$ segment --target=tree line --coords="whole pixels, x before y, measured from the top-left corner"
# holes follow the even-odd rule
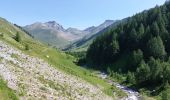
[[[166,1],[164,5],[160,6],[156,6],[156,7],[149,10],[144,11],[135,15],[126,19],[128,20],[119,24],[116,28],[110,29],[106,32],[95,39],[88,49],[87,51],[86,60],[86,64],[91,66],[96,69],[108,70],[108,65],[110,69],[114,71],[118,71],[121,73],[126,73],[127,75],[127,81],[128,81],[135,84],[142,85],[151,85],[153,84],[158,86],[168,83],[166,82],[170,83],[170,50],[170,2]],[[128,56],[128,62],[126,66],[120,67],[117,68],[114,64],[120,60],[123,56]]]

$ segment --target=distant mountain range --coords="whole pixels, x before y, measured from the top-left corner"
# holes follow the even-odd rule
[[[106,32],[110,29],[115,27],[122,22],[124,22],[127,20],[125,19],[121,20],[114,20],[116,21],[111,20],[107,20],[103,23],[100,25],[96,27],[93,26],[86,29],[85,28],[85,32],[86,30],[90,32],[91,33],[84,36],[84,37],[73,43],[64,48],[64,50],[77,52],[82,51],[86,51],[91,43],[92,43],[95,38],[100,35]]]
[[[87,28],[84,30],[80,30],[75,28],[71,28],[71,27],[67,29],[64,29],[63,26],[54,21],[44,22],[46,23],[37,22],[30,25],[24,26],[23,28],[27,31],[35,38],[41,41],[42,42],[46,43],[52,46],[54,46],[58,48],[70,49],[75,47],[70,45],[76,45],[74,44],[78,42],[76,41],[81,41],[83,39],[89,38],[97,33],[102,30],[114,23],[118,21],[110,20],[106,20],[106,21],[98,26],[94,26]]]
[[[67,29],[65,29],[59,24],[54,21],[50,21],[45,23],[37,22],[36,23],[29,25],[25,26],[24,29],[30,33],[35,38],[41,41],[50,45],[55,46],[58,48],[62,47],[62,46],[66,45],[75,40],[77,40],[81,38],[84,34],[80,30],[71,28]]]

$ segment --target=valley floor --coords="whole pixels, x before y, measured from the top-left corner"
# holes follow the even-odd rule
[[[47,63],[43,60],[36,57],[33,57],[25,54],[19,50],[11,46],[4,42],[0,41],[0,75],[7,83],[8,87],[15,91],[17,96],[22,100],[27,100],[29,99],[33,100],[37,99],[58,100],[66,100],[70,99],[79,100],[111,100],[112,98],[104,94],[99,88],[99,87],[92,85],[85,81],[75,76],[67,74],[61,71],[56,69]]]

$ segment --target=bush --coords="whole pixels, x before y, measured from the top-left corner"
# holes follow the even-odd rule
[[[161,97],[162,95],[161,99],[164,100],[169,100],[170,96],[170,88],[168,87],[167,89],[163,91]]]
[[[0,37],[4,37],[4,33],[0,33]]]
[[[29,50],[30,48],[28,44],[25,45],[25,50]]]
[[[137,83],[136,82],[134,73],[128,72],[126,79],[127,82],[133,84]]]
[[[15,37],[15,39],[17,42],[21,42],[21,37],[19,33],[18,31]]]

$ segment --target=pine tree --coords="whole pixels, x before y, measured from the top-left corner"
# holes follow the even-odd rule
[[[18,42],[21,42],[21,37],[18,31],[16,34],[15,40]]]
[[[139,48],[138,50],[133,52],[133,64],[134,66],[138,66],[138,65],[143,59],[143,53]]]
[[[162,72],[163,70],[161,61],[158,59],[156,60],[152,57],[151,57],[148,63],[149,66],[151,71],[150,74],[150,81],[154,83],[154,82],[157,83],[161,81],[162,79]]]
[[[169,80],[170,74],[170,64],[168,63],[164,63],[166,62],[162,63],[163,71],[163,81],[164,83],[169,81],[170,83],[170,78]]]
[[[159,24],[160,28],[160,35],[162,39],[164,42],[165,44],[169,38],[169,34],[164,24],[161,23]]]
[[[166,82],[164,87],[164,91],[162,93],[162,98],[160,99],[165,100],[169,100],[170,96],[169,92],[170,94],[170,87],[168,82]]]
[[[131,73],[129,70],[126,78],[126,80],[128,83],[135,84],[136,83],[134,73]]]
[[[128,36],[127,45],[128,43],[127,48],[128,46],[130,50],[133,50],[135,48],[138,41],[137,33],[135,29],[134,27],[128,35]]]
[[[0,33],[0,37],[4,37],[4,33]]]
[[[113,53],[112,51],[113,55],[116,55],[119,51],[119,45],[118,41],[114,40],[111,45],[112,45]]]
[[[144,82],[148,80],[150,75],[150,71],[151,71],[148,65],[149,64],[147,64],[143,61],[142,61],[136,71],[137,74],[136,77],[137,82],[140,83]]]
[[[152,30],[151,31],[154,36],[159,36],[160,32],[159,27],[157,23],[158,22],[154,22],[152,25],[152,29],[151,27]]]
[[[162,96],[161,100],[169,100],[168,94],[169,95],[167,92],[168,91],[163,91],[162,94]]]
[[[136,40],[137,38],[137,33],[135,29],[136,28],[133,28],[130,33],[129,35],[129,39]]]
[[[30,48],[28,44],[25,45],[25,50],[29,50]]]
[[[139,29],[139,34],[138,35],[139,39],[141,39],[145,32],[145,30],[143,24],[141,22]]]
[[[153,56],[155,58],[163,58],[166,54],[165,48],[162,40],[159,36],[157,37],[155,37],[148,41],[147,47],[149,55],[149,56]]]

